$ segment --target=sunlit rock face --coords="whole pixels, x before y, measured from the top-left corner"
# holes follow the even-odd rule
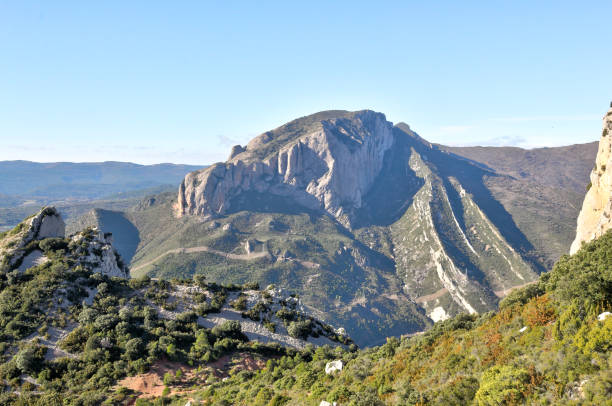
[[[610,139],[612,136],[612,104],[603,120],[603,127],[595,164],[590,176],[590,184],[580,213],[577,222],[577,229],[576,238],[571,246],[570,255],[579,250],[583,242],[587,242],[599,237],[612,227],[612,220],[611,216],[612,208],[612,143]]]
[[[369,191],[382,168],[385,152],[393,145],[393,127],[383,114],[367,110],[353,113],[339,112],[330,118],[316,120],[316,115],[297,120],[253,139],[246,147],[234,147],[227,162],[215,164],[204,170],[188,174],[180,186],[178,197],[177,214],[181,216],[187,214],[210,218],[228,213],[232,208],[231,198],[245,192],[269,193],[291,198],[303,206],[315,209],[323,209],[348,227],[354,219],[355,211],[361,207],[363,196]]]

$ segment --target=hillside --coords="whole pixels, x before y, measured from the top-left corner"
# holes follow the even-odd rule
[[[590,243],[572,257],[564,256],[549,273],[544,273],[538,283],[514,292],[501,302],[500,310],[479,315],[461,315],[436,324],[427,332],[412,337],[390,338],[384,345],[352,353],[320,348],[304,359],[285,357],[269,362],[261,372],[256,374],[241,372],[224,381],[210,384],[193,393],[167,398],[168,404],[181,405],[191,398],[192,404],[247,405],[323,405],[335,402],[340,406],[413,405],[477,405],[560,404],[609,405],[612,397],[612,315],[606,313],[612,300],[612,232]],[[342,360],[343,370],[327,374],[325,368],[328,362]]]
[[[439,147],[444,150],[487,166],[497,172],[509,175],[517,179],[535,180],[545,186],[572,190],[583,196],[586,186],[585,181],[592,169],[592,165],[598,148],[598,142],[591,143],[549,148],[524,149],[515,147],[451,147],[440,145]]]
[[[0,380],[0,404],[14,404],[19,396],[22,404],[54,405],[59,404],[99,404],[106,398],[112,403],[113,386],[121,379],[128,385],[132,376],[169,365],[173,368],[172,383],[177,385],[183,372],[202,384],[220,374],[226,376],[231,370],[224,365],[211,366],[217,361],[224,362],[234,353],[249,359],[249,363],[236,366],[237,370],[260,368],[270,357],[293,356],[308,345],[325,345],[355,349],[352,341],[341,332],[312,317],[299,298],[273,286],[260,291],[255,284],[222,286],[198,277],[193,280],[173,281],[142,279],[126,279],[127,271],[119,255],[114,250],[109,236],[95,229],[89,228],[65,238],[63,221],[55,209],[45,208],[12,230],[0,235]],[[161,394],[166,378],[163,373],[159,378]]]
[[[540,183],[536,171],[519,178],[429,144],[405,124],[392,125],[381,113],[330,111],[304,117],[254,138],[246,147],[235,146],[228,161],[188,174],[179,188],[178,196],[162,195],[124,214],[139,231],[140,242],[131,263],[132,274],[167,277],[203,274],[218,283],[271,282],[300,293],[305,303],[321,310],[320,317],[333,324],[343,326],[360,345],[381,344],[387,336],[421,331],[433,322],[463,312],[485,312],[496,308],[499,300],[513,288],[530,283],[567,251],[573,237],[581,194],[552,182]],[[586,158],[589,148],[576,147],[586,155],[571,158],[553,148],[548,153],[579,161]],[[581,177],[581,161],[567,169],[573,180]],[[551,160],[547,173],[561,165],[559,160]]]
[[[324,401],[356,406],[393,404],[452,405],[573,404],[608,405],[611,393],[612,319],[607,311],[612,300],[612,231],[583,247],[575,256],[565,256],[536,283],[513,292],[501,302],[499,311],[476,315],[463,314],[434,325],[429,331],[409,337],[391,338],[382,346],[356,351],[347,338],[302,312],[299,300],[271,287],[263,291],[252,290],[253,286],[219,286],[200,277],[189,281],[163,281],[116,278],[96,270],[100,250],[94,244],[109,245],[89,229],[70,238],[50,237],[63,231],[55,210],[47,209],[0,237],[4,267],[0,273],[1,378],[0,404],[70,404],[132,404],[137,398],[140,406],[159,404],[280,405],[319,405]],[[46,259],[23,269],[10,258],[40,250]],[[316,348],[306,343],[331,344]]]

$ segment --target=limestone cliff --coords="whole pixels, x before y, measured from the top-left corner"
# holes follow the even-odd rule
[[[211,218],[231,212],[233,198],[244,192],[256,192],[290,197],[303,206],[314,209],[322,208],[345,225],[350,226],[365,194],[369,191],[382,168],[385,152],[393,145],[393,125],[385,119],[383,114],[367,110],[358,112],[325,112],[299,119],[255,138],[245,148],[234,147],[227,162],[215,164],[204,170],[188,174],[180,186],[178,196],[177,215],[188,214]]]
[[[112,235],[104,233],[96,228],[90,228],[71,236],[72,243],[78,250],[74,258],[78,263],[90,269],[94,272],[113,277],[129,278],[129,270],[122,261],[112,245]]]
[[[590,182],[586,196],[580,213],[577,222],[577,229],[576,238],[572,244],[570,250],[570,255],[579,250],[583,242],[587,242],[599,237],[612,227],[612,143],[610,138],[612,137],[612,105],[604,117],[603,122],[603,128],[595,165],[590,176]]]
[[[64,241],[55,243],[65,246],[65,256],[71,259],[76,265],[80,265],[95,272],[110,276],[129,278],[129,271],[113,247],[111,233],[104,233],[96,228],[88,228],[71,236],[69,240],[65,238],[65,224],[59,212],[53,207],[45,207],[39,212],[25,220],[12,230],[0,235],[0,272],[10,272],[16,270],[23,273],[29,268],[43,264],[49,261],[41,244],[46,239],[53,238]]]
[[[58,237],[64,237],[65,233],[65,224],[57,210],[53,207],[46,207],[37,213],[26,219],[13,230],[6,233],[0,242],[0,258],[6,266],[12,266],[21,262],[27,254],[26,246],[34,240],[41,240],[45,238]]]

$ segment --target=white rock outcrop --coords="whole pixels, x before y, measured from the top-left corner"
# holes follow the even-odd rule
[[[388,122],[383,114],[367,110],[353,113],[339,112],[337,117],[322,120],[306,125],[298,120],[254,138],[244,149],[235,147],[232,151],[230,160],[187,175],[179,188],[177,208],[177,215],[196,215],[210,218],[227,213],[232,207],[232,199],[244,192],[258,192],[290,197],[301,205],[314,209],[322,208],[349,227],[354,211],[362,207],[362,199],[370,189],[383,166],[383,158],[394,142],[392,123]],[[297,127],[302,131],[293,136]],[[277,140],[280,145],[275,149]]]
[[[47,238],[58,237],[63,238],[65,235],[65,224],[57,210],[53,207],[46,207],[20,224],[21,229],[16,233],[10,234],[0,245],[0,258],[4,257],[8,258],[9,265],[12,266],[22,262],[26,254],[24,249],[30,242]]]
[[[605,321],[608,317],[612,315],[612,313],[607,311],[598,315],[598,321]]]
[[[595,166],[590,175],[590,187],[586,194],[584,202],[577,221],[577,231],[576,238],[572,244],[570,250],[570,254],[573,254],[579,250],[583,242],[588,242],[599,237],[612,227],[612,123],[612,104],[603,120],[603,127],[597,156]]]
[[[86,247],[86,252],[79,257],[79,262],[85,266],[89,267],[93,272],[97,272],[112,277],[116,277],[129,278],[129,271],[126,266],[119,261],[119,256],[114,249],[112,245],[112,236],[106,235],[97,228],[94,228],[90,231],[85,231],[77,234],[72,237],[72,241],[78,244]]]
[[[343,367],[343,361],[341,360],[337,360],[326,363],[325,369],[325,373],[328,374],[328,375],[338,371],[342,371]]]

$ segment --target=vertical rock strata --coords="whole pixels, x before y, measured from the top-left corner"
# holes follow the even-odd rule
[[[291,133],[295,121],[275,130],[262,134],[250,142],[245,149],[233,147],[230,161],[215,164],[205,170],[188,174],[179,188],[177,211],[178,217],[188,214],[211,218],[228,213],[232,208],[232,198],[244,192],[267,193],[289,197],[306,207],[314,209],[322,208],[348,227],[354,219],[355,211],[361,207],[363,198],[382,169],[384,154],[393,145],[393,127],[383,114],[370,111],[362,111],[354,113],[343,112],[340,117],[321,120],[306,126],[306,131]]]

